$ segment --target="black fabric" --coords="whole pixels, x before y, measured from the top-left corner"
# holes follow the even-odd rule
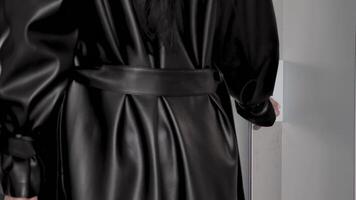
[[[4,189],[4,193],[13,197],[32,197],[36,195],[40,192],[41,177],[41,173],[40,162],[36,156],[26,159],[21,158],[6,154],[1,154],[1,166],[5,175],[2,178],[2,182]]]
[[[40,190],[41,178],[41,164],[38,159],[34,145],[33,139],[25,136],[19,137],[6,137],[3,135],[1,136],[0,155],[0,169],[1,167],[0,179],[3,186],[2,189],[4,193],[9,195],[13,197],[31,197],[38,194]]]
[[[238,144],[233,119],[231,103],[229,97],[233,97],[237,112],[246,119],[259,125],[271,126],[276,118],[269,98],[273,92],[279,57],[279,42],[272,0],[184,0],[180,15],[182,24],[175,31],[177,38],[176,42],[165,47],[158,38],[145,37],[140,16],[136,9],[139,0],[101,0],[0,0],[0,62],[1,66],[0,83],[0,125],[8,137],[32,137],[35,152],[27,153],[27,143],[16,149],[16,156],[1,152],[2,186],[7,195],[28,197],[38,195],[40,200],[54,199],[75,200],[112,200],[117,199],[134,200],[229,200],[244,199]],[[91,69],[106,66],[140,66],[146,69],[168,69],[195,70],[211,69],[214,65],[219,69],[224,81],[217,86],[216,92],[196,95],[176,96],[135,94],[91,87],[72,80],[70,74],[76,68]],[[6,146],[10,145],[7,139],[2,139]]]
[[[221,82],[223,80],[219,72],[211,68],[197,70],[185,69],[155,69],[133,66],[104,66],[106,65],[94,69],[80,68],[74,69],[71,77],[77,82],[100,89],[113,91],[114,92],[124,92],[136,95],[148,95],[181,96],[201,95],[205,94],[214,93]]]
[[[30,138],[25,138],[21,137],[19,138],[13,137],[9,137],[11,138],[7,138],[6,142],[0,148],[2,151],[0,152],[3,152],[9,155],[24,159],[28,159],[36,155],[36,152],[34,148],[33,140]]]

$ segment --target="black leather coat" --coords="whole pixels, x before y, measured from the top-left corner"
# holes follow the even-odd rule
[[[172,47],[162,47],[158,41],[143,37],[138,13],[135,7],[136,0],[0,0],[0,56],[1,72],[0,76],[1,168],[0,178],[4,193],[17,197],[29,197],[38,195],[41,200],[65,199],[72,200],[243,200],[243,196],[238,153],[231,105],[236,106],[238,113],[249,121],[262,126],[271,126],[276,118],[269,98],[273,93],[279,57],[279,44],[275,16],[271,0],[184,0],[183,15],[183,25],[179,32],[178,43]],[[145,68],[164,68],[197,70],[217,66],[225,78],[216,93],[181,97],[138,95],[103,90],[80,84],[70,78],[70,71],[77,67],[91,68],[104,65],[115,65],[138,66]],[[233,105],[229,100],[233,96]]]

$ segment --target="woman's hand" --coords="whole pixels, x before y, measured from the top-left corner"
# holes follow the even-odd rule
[[[273,106],[276,116],[276,117],[280,115],[280,106],[281,108],[280,104],[271,97],[270,96],[270,100]],[[256,130],[260,129],[262,127],[254,124],[253,125],[253,129]]]
[[[271,102],[274,108],[276,115],[276,117],[280,115],[280,106],[281,108],[280,104],[271,97],[270,98]]]
[[[8,196],[7,197],[6,195],[4,200],[38,200],[38,198],[37,197],[27,198],[16,198]]]

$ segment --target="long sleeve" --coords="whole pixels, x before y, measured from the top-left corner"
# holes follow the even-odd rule
[[[61,98],[67,82],[67,75],[72,65],[73,55],[78,33],[75,21],[73,0],[0,0],[0,103],[0,164],[2,173],[1,180],[5,194],[15,197],[32,197],[39,194],[43,174],[41,172],[45,166],[41,164],[35,140],[43,134],[56,134],[54,133],[42,133],[41,129],[49,118],[55,112]]]
[[[232,0],[224,2],[230,2],[223,5],[223,11],[220,16],[219,27],[217,33],[217,40],[216,56],[217,64],[224,77],[226,85],[230,94],[234,100],[234,104],[238,113],[243,117],[253,123],[262,126],[272,126],[276,120],[276,116],[272,105],[269,98],[273,94],[279,59],[279,41],[276,20],[272,0]]]

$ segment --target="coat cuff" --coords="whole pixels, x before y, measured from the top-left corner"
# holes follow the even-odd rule
[[[273,125],[276,120],[276,115],[272,104],[269,99],[264,102],[259,104],[251,105],[244,105],[235,100],[235,105],[237,113],[244,118],[254,124],[259,125],[257,126],[269,127]]]
[[[6,140],[5,144],[2,145],[0,157],[1,158],[0,162],[3,173],[2,182],[4,194],[14,197],[30,198],[36,196],[38,196],[40,188],[41,178],[41,170],[40,163],[35,151],[32,139],[25,137],[11,137]]]

